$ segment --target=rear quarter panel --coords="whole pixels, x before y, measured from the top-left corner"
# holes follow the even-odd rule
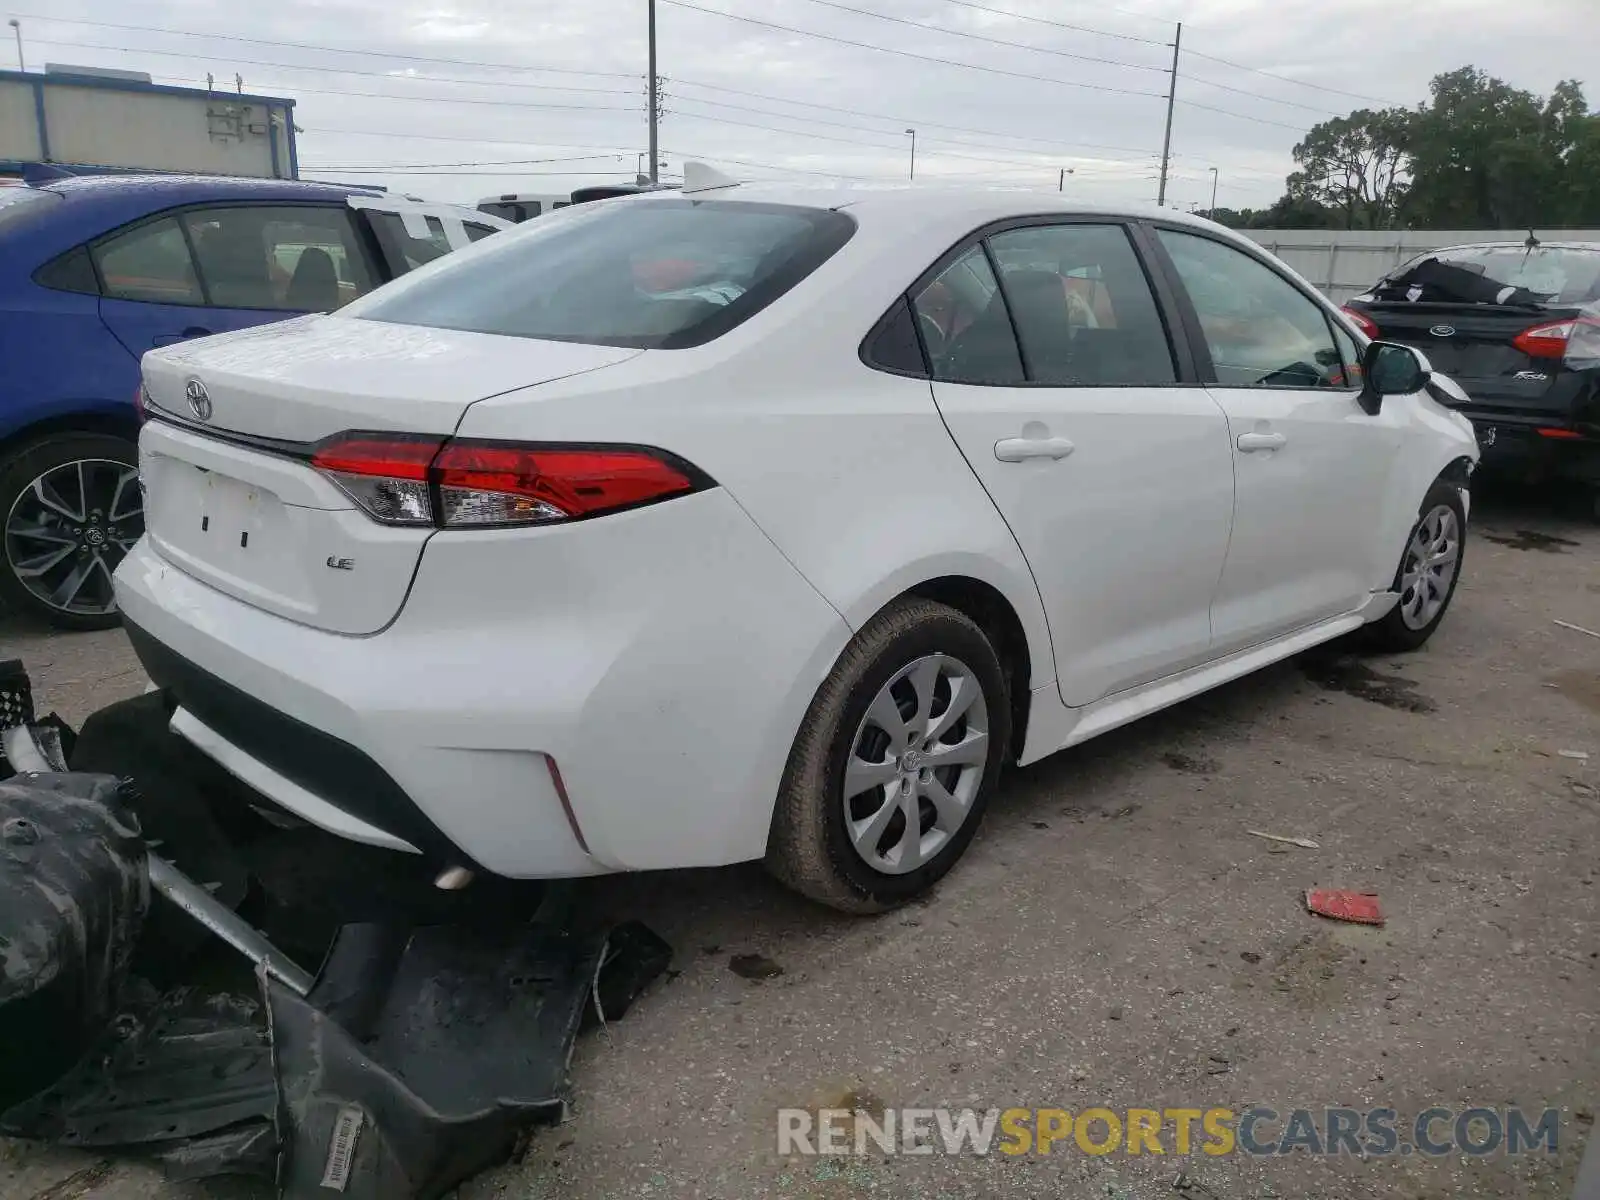
[[[885,231],[863,215],[855,240],[795,289],[742,325],[703,347],[650,352],[605,371],[486,399],[466,410],[459,436],[573,440],[624,441],[660,446],[688,459],[725,487],[811,585],[857,630],[895,596],[923,582],[949,575],[977,578],[998,590],[1016,611],[1029,643],[1031,688],[1054,681],[1053,656],[1038,590],[1015,539],[947,432],[927,382],[870,369],[859,358],[860,343],[889,305],[943,250],[969,229],[958,214],[947,226],[921,231]]]
[[[116,341],[99,317],[97,297],[52,291],[13,276],[0,285],[0,364],[0,438],[11,438],[43,420],[90,413],[125,420],[130,434],[134,428],[133,394],[138,382],[138,361]]]

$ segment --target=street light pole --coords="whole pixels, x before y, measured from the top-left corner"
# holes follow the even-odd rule
[[[1065,177],[1070,174],[1075,174],[1075,169],[1065,168],[1061,168],[1058,179],[1058,192],[1064,192],[1064,185]]]
[[[915,162],[916,132],[914,128],[907,128],[904,132],[910,136],[910,163],[909,178],[914,181],[915,173]]]
[[[648,14],[648,56],[649,150],[649,179],[651,184],[657,184],[659,180],[658,168],[659,158],[658,133],[659,102],[657,68],[656,0],[647,0]]]
[[[1214,166],[1209,169],[1213,177],[1213,183],[1211,197],[1211,205],[1207,215],[1209,219],[1215,220],[1218,180],[1218,168]]]
[[[18,62],[20,71],[26,71],[21,30],[19,20],[15,18],[8,19],[8,25],[13,29],[16,41]]]

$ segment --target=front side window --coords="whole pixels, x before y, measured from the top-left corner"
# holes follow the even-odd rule
[[[1338,379],[1334,380],[1335,385],[1353,389],[1361,388],[1363,382],[1362,351],[1355,338],[1336,321],[1332,323],[1335,340],[1339,350],[1342,364],[1342,372]]]
[[[1346,385],[1344,370],[1327,315],[1321,307],[1277,273],[1247,253],[1209,238],[1163,228],[1159,234],[1197,313],[1219,385],[1227,387],[1326,387]]]
[[[1020,228],[994,234],[990,239],[1031,382],[1060,386],[1173,385],[1176,373],[1168,339],[1151,289],[1125,229],[1117,225],[1069,224]]]
[[[144,223],[101,242],[92,252],[107,298],[199,306],[204,300],[185,236],[176,218],[169,217]]]
[[[210,304],[216,307],[300,311],[333,311],[371,289],[371,277],[345,210],[333,207],[241,206],[195,210],[182,214]]]
[[[917,322],[936,379],[950,382],[994,385],[1021,384],[1025,378],[1017,342],[1006,304],[982,246],[975,246],[966,251],[915,296],[913,306]]]
[[[353,317],[511,336],[643,348],[671,349],[704,344],[739,324],[795,286],[842,246],[856,228],[853,219],[834,210],[748,202],[665,199],[580,207],[558,218],[530,222],[466,255],[450,258],[418,276],[402,279],[349,311]]]

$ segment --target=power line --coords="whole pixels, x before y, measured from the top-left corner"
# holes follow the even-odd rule
[[[1253,122],[1292,130],[1302,133],[1306,132],[1304,125],[1291,124],[1214,107],[1198,102],[1179,98],[1176,103],[1192,108],[1200,109]]]
[[[1034,46],[961,30],[956,30],[904,18],[853,7],[833,0],[810,0],[810,2],[837,10],[908,26],[929,32],[942,33],[1009,48],[1054,55],[1075,60],[1166,74],[1166,68],[1075,53],[1050,47]]]
[[[1215,88],[1225,91],[1303,110],[1326,116],[1339,115],[1325,105],[1317,106],[1274,97],[1196,76],[1184,76],[1185,81]]]
[[[405,75],[384,72],[229,57],[226,61],[232,64],[259,66],[312,73],[350,75],[408,82],[433,83],[452,83],[496,87],[515,87],[622,96],[639,95],[643,93],[621,88],[596,88],[538,84],[516,81],[473,80],[454,77]],[[194,52],[167,51],[83,42],[71,42],[33,38],[30,42],[67,48],[83,48],[204,61],[205,56]],[[316,90],[296,84],[295,89],[310,91]],[[493,101],[476,101],[482,103],[514,103]],[[363,95],[367,93],[347,93],[353,95]]]
[[[303,128],[303,132],[315,134],[334,134],[344,136],[386,137],[484,145],[500,145],[553,148],[606,150],[629,154],[638,153],[633,147],[599,146],[591,144],[565,144],[476,136],[426,134],[409,130],[395,131],[364,129],[353,129],[319,126]]]
[[[1147,149],[1115,145],[1081,142],[1063,142],[1026,136],[997,130],[953,125],[911,117],[906,117],[798,100],[676,77],[670,80],[676,85],[693,87],[747,97],[873,119],[888,121],[895,124],[942,129],[991,137],[999,137],[1017,141],[1029,141],[1061,148],[1070,147],[1119,151],[1133,153],[1146,153]],[[698,103],[717,104],[721,102],[698,99]]]
[[[202,32],[164,27],[112,23],[40,14],[16,13],[15,15],[33,20],[141,32],[146,32],[291,48],[459,66],[469,66],[518,71],[543,71],[549,73],[639,79],[641,73],[582,70],[567,68],[441,58],[396,52],[354,49],[296,42],[251,38],[238,35]],[[133,48],[117,47],[126,50]]]
[[[1289,84],[1391,106],[1398,106],[1393,101],[1300,80],[1245,65],[1216,56],[1192,50],[1184,50],[1185,54],[1221,64],[1229,67]]]
[[[899,180],[900,176],[864,176],[791,167],[734,158],[721,155],[703,155],[692,152],[663,148],[662,153],[680,158],[713,163],[723,163],[760,169],[783,171],[789,173],[866,182],[894,182]]]
[[[346,175],[391,175],[412,178],[471,176],[476,177],[501,175],[519,177],[570,177],[580,173],[572,171],[526,171],[422,170],[404,170],[331,166],[318,165],[307,169],[323,172],[335,172]],[[633,179],[635,172],[618,170],[582,172],[586,175],[613,176],[621,175]]]
[[[799,137],[836,142],[868,148],[893,151],[901,149],[900,145],[892,143],[866,142],[855,139],[848,139],[833,135],[786,129],[763,124],[691,112],[675,111],[674,115],[684,118],[757,129]],[[1041,154],[1043,161],[1033,162],[1012,158],[999,158],[980,156],[945,150],[936,150],[932,153],[939,158],[952,158],[994,164],[1036,167],[1041,170],[1055,169],[1053,164]],[[865,129],[858,132],[873,132]]]
[[[966,8],[986,13],[1014,18],[1067,30],[1151,45],[1166,45],[1160,40],[1081,26],[1040,17],[990,7],[967,0],[946,0],[946,2]]]
[[[680,102],[767,116],[858,132],[898,137],[900,130],[889,130],[875,129],[833,121],[829,121],[803,114],[788,113],[783,111],[705,99],[693,96],[681,96]],[[948,143],[960,146],[974,146],[980,148],[992,148],[992,142],[977,142],[950,136],[936,136],[925,138],[929,142]],[[1001,146],[996,148],[1015,151],[1019,153],[1044,155],[1043,151],[1032,150],[1022,147]],[[919,135],[922,128],[950,128],[923,122],[919,127]],[[880,119],[893,120],[893,118],[874,118],[870,114],[852,114],[868,119]],[[1137,154],[1145,151],[1132,148],[1122,148]],[[1088,157],[1080,155],[1069,155],[1065,157]],[[918,123],[910,118],[905,123]],[[1016,140],[1042,140],[1020,138]]]
[[[877,45],[700,6],[685,0],[659,0],[660,3],[776,30],[912,59],[1008,77],[1048,83],[1056,85],[1124,95],[1163,98],[1160,94],[1066,80],[921,54],[889,46]]]
[[[397,171],[412,168],[424,168],[429,169],[492,166],[513,166],[591,161],[618,158],[630,152],[620,151],[612,154],[596,154],[576,156],[514,160],[495,160],[440,163],[375,163],[343,165],[336,167],[321,165],[314,166],[310,169],[322,170],[365,171]]]

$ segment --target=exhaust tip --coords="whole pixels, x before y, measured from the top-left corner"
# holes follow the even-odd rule
[[[434,880],[434,886],[440,890],[455,891],[462,890],[471,884],[475,878],[475,873],[470,869],[459,866],[452,866],[441,872]]]

